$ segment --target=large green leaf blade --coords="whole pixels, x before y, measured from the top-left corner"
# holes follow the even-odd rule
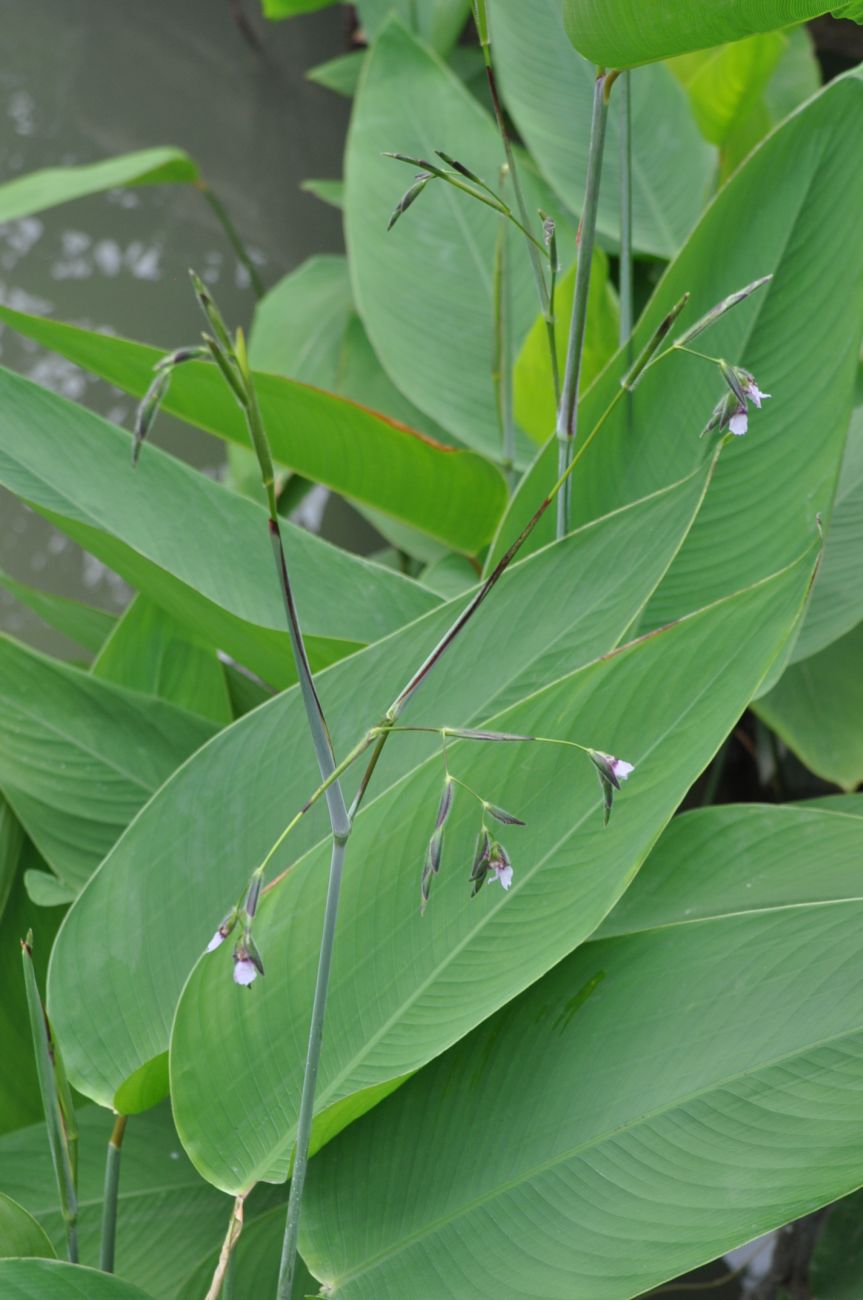
[[[825,4],[823,0],[763,0],[755,5],[749,0],[675,0],[645,4],[642,0],[563,0],[564,21],[570,38],[577,49],[593,63],[615,67],[633,66],[739,40],[753,35],[793,25],[833,10],[859,21],[863,15],[859,2],[843,5]]]
[[[97,163],[45,169],[19,177],[0,185],[0,223],[36,213],[80,197],[127,185],[194,182],[198,177],[198,169],[193,160],[181,150],[170,147],[158,147],[118,156]]]
[[[180,764],[215,733],[213,724],[168,704],[94,679],[89,674],[44,656],[4,636],[0,641],[0,786],[24,827],[56,874],[73,888],[82,886],[139,809]]]
[[[559,0],[535,0],[530,4],[497,4],[490,6],[494,55],[498,59],[503,94],[523,137],[558,194],[573,212],[581,212],[588,162],[589,130],[596,69],[580,57],[565,38]],[[715,152],[703,141],[687,107],[685,94],[665,66],[646,70],[632,81],[632,125],[634,145],[633,190],[633,238],[637,251],[665,258],[673,256],[696,221],[707,197],[715,162]],[[613,104],[608,123],[597,220],[600,234],[616,243],[619,239],[620,205],[620,117]]]
[[[859,1183],[863,1144],[859,1124],[863,1074],[863,969],[857,937],[863,913],[859,887],[863,826],[859,818],[783,809],[715,809],[679,819],[645,867],[635,888],[660,874],[655,906],[619,935],[590,943],[327,1148],[312,1164],[304,1207],[303,1253],[330,1295],[355,1300],[464,1294],[494,1300],[625,1300],[851,1190]],[[821,890],[798,857],[797,881],[788,887],[782,851],[806,821],[827,875]],[[739,892],[747,871],[760,882],[757,896]],[[731,832],[729,853],[711,851],[712,842]],[[704,850],[712,870],[701,870]]]
[[[586,938],[633,877],[663,826],[728,729],[800,607],[802,566],[556,680],[485,721],[496,729],[529,731],[597,744],[629,758],[638,769],[606,830],[588,763],[568,764],[550,747],[500,752],[493,745],[450,754],[451,768],[473,787],[526,819],[527,827],[505,838],[517,871],[511,892],[488,889],[470,899],[467,878],[479,821],[474,805],[453,811],[442,871],[425,917],[417,915],[418,879],[407,863],[421,864],[440,785],[440,760],[436,754],[375,800],[355,826],[344,884],[342,923],[335,947],[328,1005],[329,1029],[318,1080],[319,1111],[365,1086],[404,1074],[431,1059],[531,983]],[[325,879],[326,845],[301,859],[262,904],[255,933],[270,966],[252,996],[238,997],[225,958],[199,963],[180,1000],[171,1041],[172,1094],[181,1138],[195,1165],[224,1188],[286,1176],[294,1137],[308,1012],[313,986]]]
[[[21,582],[0,570],[0,585],[21,603],[33,610],[43,621],[94,655],[98,651],[115,624],[115,615],[76,600],[45,592]]]
[[[172,781],[139,819],[70,912],[54,953],[48,1000],[71,1078],[82,1091],[107,1105],[130,1075],[167,1049],[175,1004],[189,973],[231,903],[318,779],[297,690],[282,695],[225,731]],[[606,652],[624,635],[668,564],[699,505],[707,478],[702,474],[589,528],[513,569],[456,645],[444,672],[430,677],[413,710],[413,721],[468,723],[539,688],[551,677]],[[463,596],[317,678],[338,754],[344,753],[381,713],[464,606]],[[435,746],[426,735],[403,735],[383,751],[378,780],[389,789]],[[319,804],[275,857],[270,870],[277,871],[325,837],[326,820]],[[126,916],[148,943],[118,941],[108,954],[93,948],[105,914]],[[83,978],[90,992],[84,1001],[73,992]],[[560,600],[562,589],[573,590],[572,599]]]
[[[634,333],[636,351],[644,345],[685,292],[693,298],[678,327],[682,330],[731,292],[772,271],[772,283],[732,311],[700,339],[704,350],[748,367],[773,396],[761,412],[753,411],[748,437],[735,439],[721,460],[707,505],[651,606],[645,626],[657,626],[788,562],[815,526],[817,512],[828,522],[850,413],[863,321],[863,243],[856,238],[852,207],[863,200],[863,172],[849,177],[846,160],[863,127],[863,79],[855,72],[834,82],[771,135],[723,188],[663,278]],[[724,386],[716,368],[697,358],[678,354],[650,371],[633,394],[631,433],[621,404],[585,455],[573,477],[573,519],[577,522],[620,504],[633,494],[680,476],[705,454],[701,433]],[[489,564],[522,528],[538,496],[556,477],[557,450],[550,444],[523,481],[489,557]],[[580,438],[587,435],[618,391],[627,362],[620,352],[584,397]],[[537,544],[547,540],[551,524],[542,523]],[[856,196],[848,207],[849,182]]]
[[[134,473],[129,464],[129,436],[86,410],[8,371],[0,371],[0,481],[208,642],[228,652],[276,686],[295,680],[282,600],[267,530],[266,512],[153,447],[148,447]],[[296,526],[281,525],[297,601],[313,657],[324,664],[383,635],[438,604],[437,597],[409,579],[341,551]]]
[[[56,1253],[43,1229],[28,1211],[10,1197],[0,1191],[0,1258],[27,1257],[56,1258]]]
[[[503,508],[506,492],[501,474],[481,457],[462,448],[444,447],[393,419],[339,396],[276,374],[257,373],[255,379],[261,410],[275,459],[306,477],[423,529],[456,549],[475,553],[489,540]],[[143,396],[152,379],[152,367],[165,350],[0,307],[0,320],[137,397]],[[178,366],[163,404],[165,410],[220,437],[248,446],[244,421],[234,398],[215,367],[199,361]]]
[[[390,13],[397,13],[405,24],[414,27],[418,36],[441,54],[446,54],[455,43],[465,25],[471,6],[471,0],[425,0],[424,4],[418,5],[412,0],[358,0],[357,7],[364,30],[369,40],[375,40]]]
[[[10,1300],[80,1300],[84,1294],[88,1300],[151,1300],[144,1291],[112,1275],[90,1268],[85,1268],[56,1260],[30,1259],[0,1260],[0,1292]]]
[[[397,201],[412,183],[414,171],[382,155],[389,150],[431,159],[436,148],[450,153],[495,187],[503,157],[495,122],[451,71],[397,21],[389,21],[369,53],[355,103],[346,156],[346,233],[356,306],[377,355],[396,386],[419,407],[464,443],[490,456],[501,457],[501,440],[492,376],[493,340],[493,266],[500,216],[442,181],[431,183],[390,232],[386,225]],[[524,239],[514,229],[508,237],[511,340],[516,349],[535,317],[539,306]],[[564,217],[525,159],[520,166],[530,212],[542,208]],[[563,264],[571,260],[574,242],[566,222],[558,222]],[[542,234],[538,217],[534,235]]]

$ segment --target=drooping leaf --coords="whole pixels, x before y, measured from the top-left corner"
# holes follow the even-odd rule
[[[0,787],[26,830],[56,874],[71,887],[82,886],[139,809],[152,794],[189,755],[213,735],[216,727],[202,719],[163,702],[96,680],[85,672],[44,656],[4,636],[0,641]]]
[[[514,411],[519,424],[536,442],[545,443],[555,429],[556,408],[545,321],[539,316],[528,334],[514,367],[513,378]],[[602,250],[596,250],[591,270],[586,337],[582,363],[581,392],[585,391],[617,350],[619,343],[619,311],[617,297],[609,278],[608,260]],[[575,266],[560,280],[555,294],[556,344],[560,373],[564,374],[569,322],[571,317],[575,282]]]
[[[90,412],[8,371],[0,371],[0,480],[177,619],[276,686],[295,680],[282,602],[267,532],[266,512],[151,446],[133,473],[129,465],[129,436]],[[325,664],[382,635],[437,604],[437,598],[414,582],[336,549],[300,528],[281,525],[298,604],[313,661]],[[75,458],[67,457],[74,442]]]
[[[105,611],[76,600],[45,592],[16,580],[0,570],[0,585],[19,601],[30,608],[45,622],[93,654],[97,652],[115,624],[115,616]]]
[[[145,596],[135,597],[103,646],[91,669],[93,676],[172,703],[189,712],[200,715],[219,725],[227,724],[233,716],[223,669],[213,650],[191,640],[186,629]]]
[[[391,14],[396,13],[408,27],[412,27],[416,35],[439,53],[446,54],[456,42],[467,21],[471,6],[471,0],[424,0],[420,5],[413,0],[358,0],[357,7],[364,32],[370,41],[375,40]]]
[[[315,788],[318,780],[295,689],[280,696],[224,732],[165,787],[81,897],[56,944],[48,994],[51,1012],[76,1087],[107,1105],[131,1073],[166,1050],[175,1005],[186,978],[229,907],[293,813]],[[592,526],[511,571],[460,640],[445,671],[429,679],[412,710],[412,720],[468,724],[538,689],[545,681],[610,649],[630,626],[690,524],[706,482],[702,474],[664,494]],[[418,666],[466,602],[462,597],[318,677],[337,753],[344,754]],[[434,737],[400,734],[382,753],[378,779],[387,789],[435,747]],[[319,805],[300,825],[270,866],[275,872],[318,843],[327,825]],[[105,914],[125,916],[149,942],[117,943],[110,955],[91,949]],[[573,599],[560,600],[561,584],[571,584],[578,574]],[[411,889],[410,917],[416,916],[413,872],[405,873]],[[86,1001],[73,994],[82,978],[90,990]],[[620,562],[638,543],[638,565]],[[81,963],[93,961],[93,980],[83,976]],[[317,922],[307,927],[306,940],[312,944]],[[488,793],[505,802],[504,790]],[[191,800],[197,815],[186,815]]]
[[[56,1258],[56,1253],[43,1229],[30,1213],[10,1197],[0,1191],[0,1259],[12,1257],[29,1257]]]
[[[496,124],[453,73],[397,21],[389,21],[370,51],[355,103],[346,156],[345,221],[355,302],[379,361],[402,393],[461,441],[491,456],[500,456],[501,441],[492,375],[493,341],[493,265],[500,218],[494,211],[439,180],[432,183],[391,231],[386,226],[396,202],[413,180],[413,172],[382,154],[391,151],[432,159],[437,148],[452,154],[492,186],[497,186],[503,155]],[[512,344],[517,351],[540,306],[523,237],[514,228],[508,236],[509,295]],[[574,236],[555,200],[522,154],[519,158],[530,213],[541,208],[557,217],[561,259],[567,265],[574,255]],[[537,215],[533,234],[539,239],[543,231]],[[530,450],[525,441],[518,441],[523,454]]]
[[[197,164],[181,150],[170,147],[158,147],[134,152],[90,164],[48,168],[21,176],[0,185],[0,223],[43,211],[77,198],[119,187],[152,184],[192,182],[198,178]]]
[[[450,748],[450,765],[472,786],[518,811],[527,823],[508,844],[515,879],[506,893],[489,876],[482,892],[472,898],[467,876],[479,822],[474,809],[457,805],[448,824],[447,851],[430,905],[422,919],[416,907],[416,874],[406,864],[420,862],[441,769],[437,753],[379,795],[355,825],[345,880],[341,932],[335,949],[329,1003],[330,1034],[321,1061],[317,1099],[319,1111],[350,1093],[423,1065],[534,981],[586,937],[628,884],[692,780],[706,764],[739,708],[788,626],[802,593],[798,568],[574,672],[568,672],[496,716],[492,726],[576,740],[603,737],[637,766],[609,827],[604,829],[600,796],[586,756],[570,765],[550,746],[472,746],[466,754]],[[243,1002],[234,995],[226,962],[199,962],[181,996],[172,1034],[171,1087],[179,1131],[192,1160],[215,1184],[227,1187],[283,1177],[289,1166],[297,1115],[302,1054],[317,954],[326,844],[303,857],[261,906],[255,935],[268,960],[268,978]],[[727,658],[733,637],[744,657]]]
[[[816,654],[787,667],[776,685],[755,703],[756,711],[812,772],[826,780],[852,791],[863,779],[863,622]]]
[[[427,531],[452,547],[474,553],[488,540],[506,500],[504,482],[493,466],[469,451],[438,446],[425,436],[353,402],[277,375],[259,374],[254,377],[274,459],[303,476]],[[165,351],[0,307],[1,320],[136,396],[143,396],[152,379],[152,367]],[[177,368],[163,402],[164,409],[218,436],[249,446],[240,409],[214,365],[191,361]],[[474,500],[475,510],[463,509],[464,499]],[[460,500],[452,499],[457,484]]]
[[[748,367],[773,399],[752,413],[749,436],[734,439],[721,461],[704,511],[651,605],[644,627],[655,627],[790,560],[803,537],[814,535],[818,511],[827,523],[849,418],[863,322],[863,242],[856,239],[848,201],[848,183],[858,186],[863,206],[863,173],[848,176],[845,160],[863,125],[863,79],[855,72],[834,82],[770,136],[720,192],[659,285],[633,334],[636,352],[646,344],[675,304],[688,292],[693,296],[677,327],[681,332],[730,293],[771,272],[773,281],[730,312],[700,338],[704,350]],[[680,353],[652,368],[632,395],[633,430],[630,434],[624,402],[606,423],[574,473],[572,495],[574,524],[608,509],[699,462],[708,440],[698,438],[724,386],[716,366]],[[517,492],[487,561],[492,565],[533,512],[533,504],[557,475],[557,448],[550,444],[539,456]],[[581,441],[589,434],[619,389],[627,364],[621,352],[586,394],[579,425]],[[554,523],[543,521],[528,545],[547,542]]]
[[[530,4],[490,4],[493,50],[499,66],[503,95],[523,137],[552,185],[571,211],[581,213],[587,170],[591,115],[596,69],[571,48],[563,28],[559,0],[535,0]],[[673,256],[695,223],[706,200],[716,155],[700,136],[687,108],[685,95],[666,67],[655,67],[632,79],[632,110],[635,165],[633,171],[633,237],[636,250],[664,258]],[[600,234],[615,242],[619,239],[620,199],[620,165],[619,116],[612,92],[597,219]]]
[[[825,4],[823,0],[764,0],[755,6],[747,0],[671,0],[661,5],[645,5],[639,0],[563,0],[564,19],[569,36],[576,48],[593,63],[613,67],[633,66],[723,44],[806,21],[831,10],[859,21],[863,16],[859,0],[852,4]]]
[[[329,1146],[311,1165],[301,1230],[304,1256],[331,1296],[352,1300],[406,1294],[462,1294],[497,1300],[625,1300],[855,1188],[863,1155],[858,1106],[863,1082],[863,968],[858,939],[863,913],[859,888],[863,821],[827,813],[758,807],[710,809],[675,820],[633,886],[635,897],[619,926],[613,912],[604,931]],[[800,848],[799,836],[818,860],[818,872]]]

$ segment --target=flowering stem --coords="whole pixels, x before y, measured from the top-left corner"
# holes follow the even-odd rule
[[[573,449],[577,434],[578,394],[586,326],[591,265],[595,240],[596,224],[610,89],[617,74],[599,69],[596,77],[585,195],[581,221],[572,318],[568,343],[564,382],[558,409],[556,432],[559,444],[558,461],[559,477],[563,477],[572,461]],[[557,518],[556,537],[561,538],[569,529],[570,503],[570,488],[567,482],[557,501]]]
[[[493,370],[492,374],[502,443],[502,466],[509,479],[511,489],[513,484],[515,444],[515,434],[512,411],[512,380],[509,335],[507,241],[506,219],[501,217],[495,249],[493,285],[494,332]]]
[[[543,268],[538,251],[539,246],[527,229],[530,219],[500,98],[491,52],[491,40],[486,0],[472,0],[475,23],[483,56],[492,104],[508,167],[512,180],[522,230],[528,237],[528,248],[542,314],[545,322],[555,393],[555,403],[560,400],[560,381],[556,347],[553,291],[547,287]]]
[[[218,220],[237,258],[248,274],[255,296],[259,301],[264,295],[265,289],[258,272],[245,246],[224,205],[206,181],[201,178],[195,182],[196,187],[204,196]]]
[[[111,1274],[114,1270],[117,1212],[121,1153],[124,1134],[127,1122],[127,1115],[117,1115],[108,1144],[105,1175],[100,1250],[100,1269]]]
[[[625,346],[627,367],[631,366],[633,358],[632,333],[634,322],[634,295],[632,241],[633,198],[632,191],[632,125],[631,102],[631,73],[627,70],[621,74],[621,126],[620,189],[621,206],[620,219],[619,306],[620,313],[619,328],[619,339],[621,346]],[[633,399],[630,393],[627,398],[626,413],[627,430],[631,435],[633,423]]]

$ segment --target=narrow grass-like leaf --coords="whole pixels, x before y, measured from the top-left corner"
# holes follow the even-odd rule
[[[42,211],[77,198],[119,187],[152,184],[193,182],[199,177],[198,169],[193,160],[181,150],[169,146],[143,150],[107,159],[96,163],[73,166],[48,168],[19,177],[0,185],[0,222],[5,222]]]
[[[75,600],[45,592],[16,580],[0,570],[0,585],[21,603],[33,610],[43,621],[77,643],[92,654],[97,652],[116,623],[116,617],[108,612]]]

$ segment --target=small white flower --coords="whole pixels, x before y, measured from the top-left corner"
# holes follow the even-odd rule
[[[741,436],[746,434],[748,429],[748,412],[744,409],[738,409],[730,419],[728,427],[731,433],[735,436]]]
[[[752,401],[757,408],[760,409],[764,400],[770,399],[771,395],[760,390],[753,376],[749,375],[743,379],[742,387],[747,398]]]
[[[513,876],[513,869],[510,863],[496,862],[489,863],[489,870],[495,877],[506,892],[511,887]]]
[[[208,944],[206,950],[208,953],[216,950],[224,941],[226,937],[221,925],[217,930]]]
[[[621,759],[612,756],[608,756],[611,770],[614,776],[620,781],[626,780],[635,769],[633,765]]]
[[[233,976],[235,982],[239,985],[244,986],[248,986],[257,978],[258,972],[253,962],[247,958],[243,958],[235,961]]]

